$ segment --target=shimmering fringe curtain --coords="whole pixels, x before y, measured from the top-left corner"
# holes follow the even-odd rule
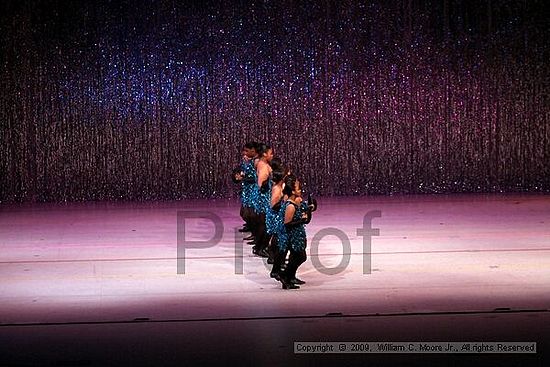
[[[1,20],[0,173],[0,201],[139,200],[226,197],[234,196],[235,188],[229,180],[229,171],[238,162],[240,145],[251,139],[271,142],[276,152],[306,183],[309,191],[322,195],[401,193],[544,191],[550,190],[550,120],[548,56],[548,23],[540,11],[544,1],[492,1],[468,4],[458,1],[359,2],[355,1],[321,2],[262,1],[217,8],[169,1],[111,2],[3,2]]]

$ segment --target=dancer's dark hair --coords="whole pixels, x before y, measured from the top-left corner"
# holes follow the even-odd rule
[[[273,182],[277,184],[278,183],[280,182],[288,175],[289,171],[288,167],[283,164],[280,159],[276,158],[272,158],[274,159],[271,162],[271,168],[273,171],[272,176]],[[272,164],[274,163],[272,162],[276,160],[277,160],[276,164]]]
[[[264,153],[271,149],[271,146],[267,144],[263,143],[258,143],[256,150],[260,158],[262,157]]]
[[[258,144],[257,142],[251,141],[244,144],[243,148],[250,149],[256,149],[254,150],[258,151],[258,147],[257,149]]]
[[[291,174],[284,179],[284,182],[285,186],[282,193],[288,196],[291,196],[293,191],[294,191],[296,186],[297,178],[295,175]]]

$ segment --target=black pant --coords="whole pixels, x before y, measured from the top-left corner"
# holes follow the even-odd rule
[[[255,213],[254,219],[253,234],[255,238],[256,244],[253,248],[258,251],[268,248],[270,236],[267,233],[265,218],[265,213]]]
[[[276,234],[274,234],[269,236],[268,254],[269,254],[270,260],[271,258],[274,262],[275,260],[279,251],[278,246],[278,238]]]
[[[289,257],[289,261],[284,273],[284,276],[289,280],[296,278],[296,272],[299,266],[306,261],[307,257],[305,249],[301,251],[294,251],[293,249],[289,249],[290,254]]]
[[[275,234],[272,238],[270,246],[270,254],[273,260],[273,267],[271,272],[274,274],[280,274],[288,252],[289,250],[281,251],[278,246],[278,238]]]
[[[240,213],[241,218],[244,220],[247,225],[247,226],[251,228],[253,224],[253,217],[254,213],[253,209],[249,207],[241,206]]]

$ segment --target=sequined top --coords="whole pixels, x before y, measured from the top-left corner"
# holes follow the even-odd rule
[[[268,213],[271,209],[271,197],[272,181],[271,174],[266,181],[262,187],[258,187],[259,191],[257,209],[258,207],[258,213]]]
[[[285,252],[288,247],[288,234],[285,227],[284,222],[285,215],[286,209],[289,205],[289,201],[282,201],[278,213],[279,220],[276,223],[278,224],[273,234],[277,236],[277,246],[280,252]]]
[[[278,233],[281,229],[281,226],[284,225],[284,212],[281,217],[280,207],[282,203],[280,202],[273,207],[269,209],[266,213],[266,232],[270,235],[278,235]]]
[[[259,211],[257,206],[259,199],[259,189],[257,185],[257,175],[256,170],[254,166],[254,160],[243,160],[241,163],[241,168],[243,173],[243,177],[241,193],[241,201],[243,206],[246,207],[252,208],[256,211]]]
[[[288,228],[283,225],[283,232],[279,236],[278,246],[280,251],[285,251],[287,248],[297,252],[305,250],[307,244],[307,240],[305,228],[305,224],[299,224]],[[282,203],[281,210],[284,224],[284,214],[288,205],[294,205],[296,210],[292,219],[292,221],[298,221],[302,219],[302,215],[306,212],[307,206],[304,202],[298,205],[289,201]]]

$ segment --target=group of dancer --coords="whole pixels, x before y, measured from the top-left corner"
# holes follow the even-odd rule
[[[302,197],[301,183],[296,176],[291,173],[289,167],[275,157],[273,149],[269,145],[262,143],[250,142],[243,145],[241,162],[232,172],[232,180],[240,185],[241,210],[239,215],[246,222],[240,232],[251,232],[250,236],[246,238],[252,246],[252,251],[255,255],[268,258],[267,263],[273,265],[270,276],[281,282],[283,289],[298,289],[304,282],[296,277],[297,268],[306,261],[306,247],[307,243],[305,225],[309,223],[312,217],[312,212],[317,209],[317,202],[309,196],[306,202]]]

